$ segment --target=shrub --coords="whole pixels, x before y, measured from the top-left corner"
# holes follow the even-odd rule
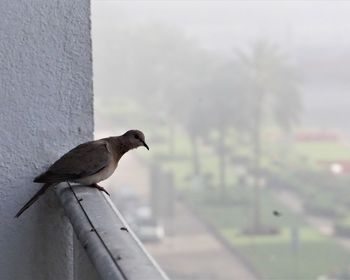
[[[342,219],[336,223],[334,229],[336,234],[341,236],[350,237],[350,217],[347,217]]]

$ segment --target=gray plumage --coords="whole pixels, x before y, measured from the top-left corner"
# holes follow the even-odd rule
[[[74,182],[92,186],[104,191],[108,194],[103,188],[97,185],[97,183],[106,179],[111,176],[117,167],[120,159],[125,153],[140,146],[143,146],[149,149],[145,141],[144,134],[138,130],[131,130],[120,136],[106,138],[94,141],[87,142],[79,145],[68,152],[50,166],[48,170],[35,178],[33,182],[44,183],[43,187],[19,210],[15,217],[18,217],[27,209],[50,187],[62,182]]]

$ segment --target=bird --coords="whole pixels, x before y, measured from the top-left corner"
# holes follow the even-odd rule
[[[51,165],[46,171],[35,178],[33,182],[45,184],[39,190],[18,212],[15,216],[17,219],[25,211],[42,195],[50,188],[62,182],[77,183],[90,186],[96,188],[110,195],[105,189],[97,184],[98,183],[110,177],[116,169],[119,161],[124,154],[130,150],[143,146],[149,150],[149,148],[145,141],[145,136],[140,130],[130,130],[122,135],[110,137],[83,143],[77,146],[65,154]]]

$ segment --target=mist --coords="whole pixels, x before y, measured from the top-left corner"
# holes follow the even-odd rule
[[[150,152],[137,152],[136,156],[127,158],[114,178],[106,182],[116,203],[145,246],[171,279],[350,279],[349,263],[350,257],[349,189],[350,177],[349,120],[350,26],[350,3],[325,1],[117,1],[93,0],[92,5],[92,34],[93,52],[96,138],[122,133],[131,128],[141,129],[145,133]]]

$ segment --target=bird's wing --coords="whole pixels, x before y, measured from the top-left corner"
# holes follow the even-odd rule
[[[37,182],[57,182],[80,179],[85,177],[90,176],[98,172],[108,165],[112,159],[112,155],[109,151],[107,146],[107,142],[102,140],[93,141],[82,144],[73,149],[64,155],[51,166],[48,171],[37,177],[34,181]]]

